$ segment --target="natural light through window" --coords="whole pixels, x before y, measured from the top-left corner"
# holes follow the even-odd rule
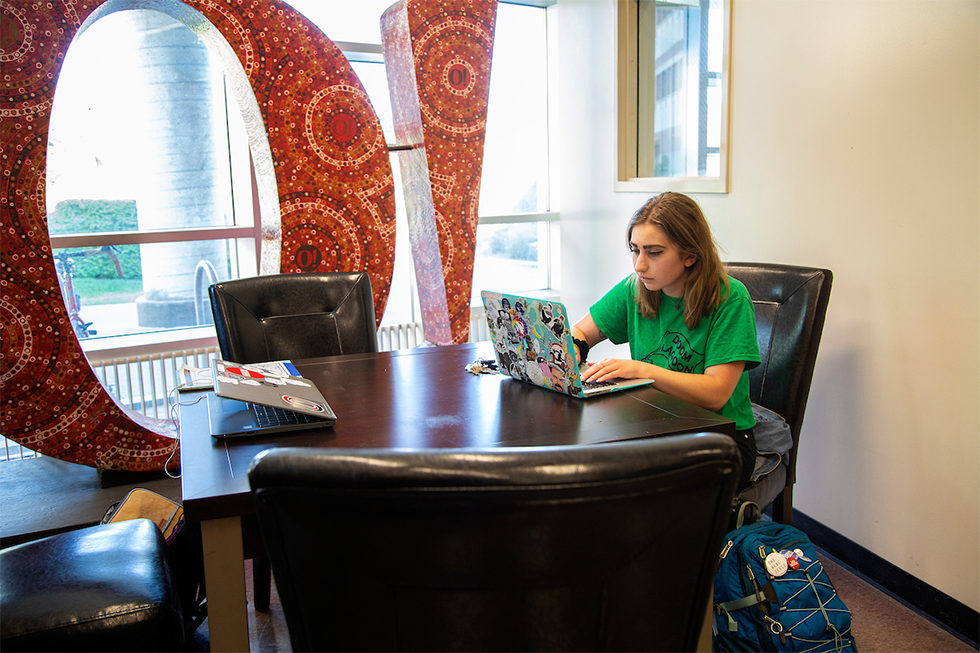
[[[206,292],[208,282],[256,272],[247,148],[240,111],[226,92],[221,68],[202,41],[188,27],[160,12],[139,10],[111,13],[82,33],[69,49],[56,92],[49,133],[47,196],[49,226],[59,278],[77,334],[83,339],[205,326],[212,322]]]

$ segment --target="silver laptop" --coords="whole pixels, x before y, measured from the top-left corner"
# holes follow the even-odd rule
[[[304,378],[287,362],[246,365],[216,359],[211,363],[214,391],[207,394],[211,435],[216,438],[239,437],[330,427],[336,422],[336,416],[320,392],[312,382]]]
[[[481,294],[500,372],[521,381],[580,398],[584,398],[653,384],[653,379],[620,379],[598,383],[584,383],[577,365],[571,332],[571,325],[564,305],[557,302],[487,291]]]

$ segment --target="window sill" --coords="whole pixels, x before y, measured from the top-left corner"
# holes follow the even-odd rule
[[[619,180],[614,183],[614,192],[629,192],[660,193],[668,190],[672,191],[692,194],[703,193],[728,193],[727,180],[715,177],[688,177],[684,178],[678,177],[653,177],[649,178],[631,178],[627,180]]]
[[[97,337],[81,341],[82,348],[89,361],[99,361],[132,356],[171,352],[177,350],[196,349],[217,346],[217,340],[213,326],[205,326],[120,336]]]

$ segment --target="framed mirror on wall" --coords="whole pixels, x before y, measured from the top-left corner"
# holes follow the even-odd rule
[[[727,193],[729,181],[729,136],[731,0],[625,0],[617,3],[617,112],[618,150],[616,191],[657,192],[668,190],[696,193]]]

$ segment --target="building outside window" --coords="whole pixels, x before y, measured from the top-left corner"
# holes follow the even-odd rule
[[[728,174],[728,101],[731,1],[727,0],[625,0],[617,3],[618,103],[619,158],[616,190],[648,193],[669,190],[692,192],[727,192]]]
[[[61,283],[82,319],[75,324],[81,339],[196,327],[211,323],[206,282],[255,274],[255,255],[248,152],[241,113],[226,88],[219,64],[193,32],[164,13],[138,10],[113,13],[95,23],[70,48],[57,88],[49,133],[47,196],[49,231]]]

